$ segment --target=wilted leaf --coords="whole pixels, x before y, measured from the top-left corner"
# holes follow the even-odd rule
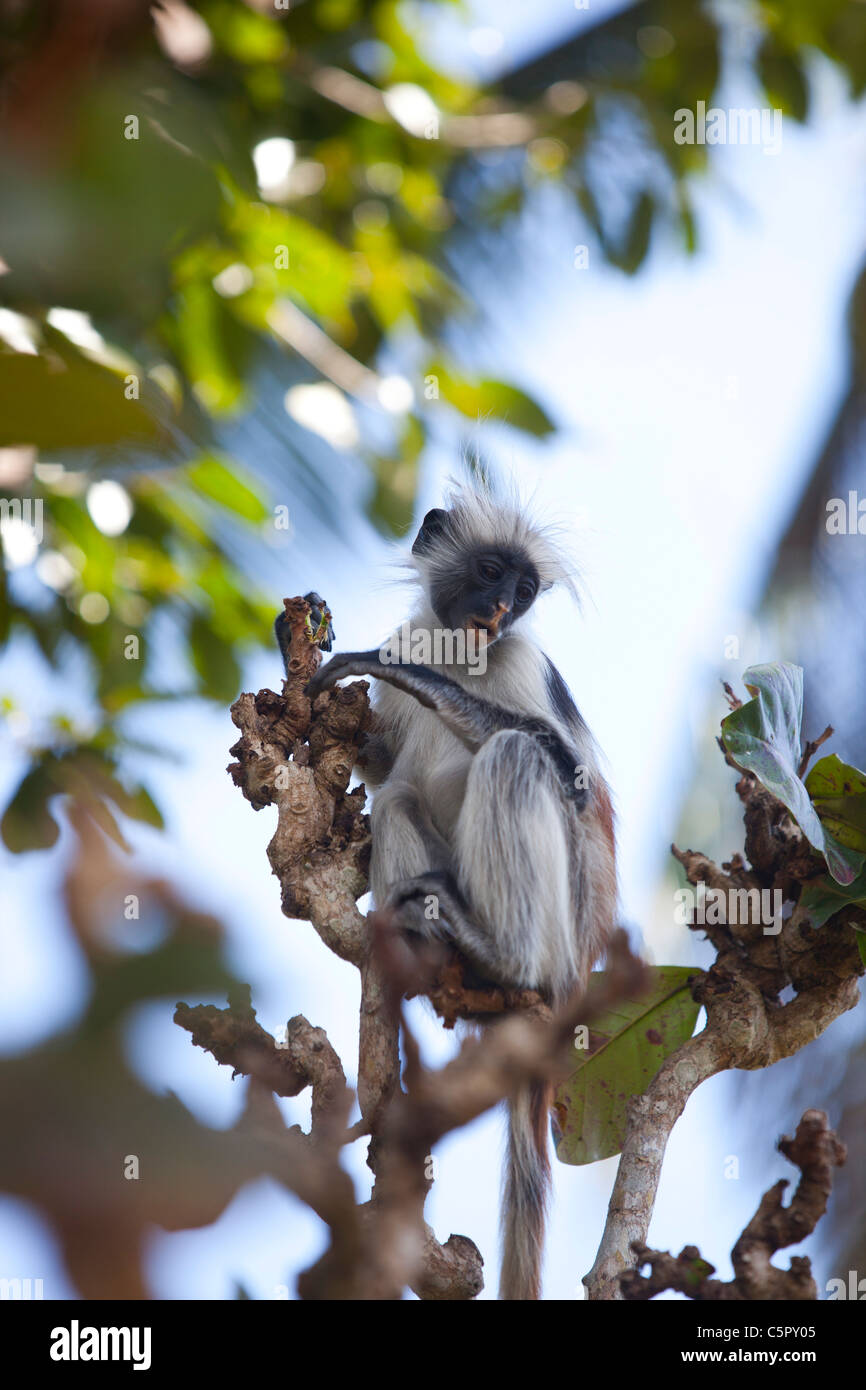
[[[692,1035],[700,1006],[691,996],[689,981],[702,973],[689,967],[658,967],[651,970],[652,983],[649,991],[638,1000],[624,1002],[592,1022],[589,1031],[589,1050],[575,1050],[576,1070],[556,1091],[555,1108],[561,1131],[556,1147],[557,1157],[565,1163],[579,1165],[610,1157],[620,1151],[625,1133],[627,1100],[643,1093],[665,1059]],[[602,979],[599,971],[592,978],[594,983]]]
[[[732,758],[741,769],[752,773],[792,814],[809,842],[825,856],[832,876],[840,883],[851,883],[860,868],[861,857],[838,844],[824,828],[797,770],[800,764],[802,736],[803,670],[790,662],[750,667],[743,673],[743,682],[754,698],[729,714],[722,722],[722,740]]]
[[[833,753],[815,764],[806,777],[805,784],[817,812],[827,829],[839,843],[862,854],[866,854],[866,774],[854,767],[844,763]]]

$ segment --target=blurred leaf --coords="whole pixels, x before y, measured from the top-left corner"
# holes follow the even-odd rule
[[[277,20],[281,17],[276,13],[269,16],[238,5],[230,0],[212,0],[200,6],[204,18],[220,46],[229,57],[246,63],[274,62],[284,55],[288,47],[288,38]]]
[[[149,1000],[186,994],[222,995],[237,987],[238,982],[224,962],[218,941],[195,929],[195,921],[191,918],[189,926],[173,933],[166,943],[145,954],[114,955],[99,961],[97,988],[80,1026],[81,1036],[89,1036],[110,1026],[130,1007]]]
[[[348,328],[351,322],[348,305],[355,287],[358,271],[350,252],[328,233],[293,213],[245,199],[238,192],[229,219],[229,230],[235,239],[244,263],[253,271],[253,288],[229,302],[233,310],[261,329],[269,332],[268,313],[277,295],[288,295],[316,315]]]
[[[269,515],[268,510],[255,489],[255,480],[246,477],[236,465],[229,466],[214,456],[208,455],[186,468],[186,475],[196,490],[215,501],[221,506],[250,522],[263,522]]]
[[[475,420],[494,417],[513,427],[541,437],[551,432],[555,427],[540,405],[525,393],[508,383],[486,379],[473,380],[456,375],[439,361],[426,367],[425,376],[436,378],[441,397],[467,417]]]
[[[790,54],[779,47],[769,35],[760,48],[757,59],[758,74],[772,105],[801,122],[807,119],[809,107],[809,91],[808,84],[800,63]]]
[[[239,692],[241,681],[240,667],[229,644],[223,641],[216,635],[207,619],[201,613],[194,613],[189,626],[189,639],[194,667],[200,678],[202,693],[223,702],[233,701]]]
[[[244,388],[236,362],[232,360],[229,344],[230,317],[224,302],[208,282],[192,280],[179,291],[176,324],[177,347],[197,398],[207,411],[216,414],[228,413],[239,407],[244,395]]]
[[[396,457],[380,457],[375,464],[375,487],[367,507],[368,514],[373,522],[389,535],[404,536],[412,522],[418,477],[418,459],[426,440],[425,429],[418,418],[409,416]]]
[[[216,171],[216,136],[223,161],[232,157],[233,131],[225,122],[215,131],[212,102],[169,65],[114,61],[100,70],[93,52],[93,67],[71,110],[63,113],[68,126],[56,132],[57,149],[48,172],[39,158],[6,142],[0,152],[0,244],[11,271],[4,277],[3,294],[22,304],[61,305],[111,317],[121,311],[132,322],[151,325],[161,311],[170,283],[172,255],[188,243],[217,229],[222,201]]]
[[[3,548],[2,535],[0,535],[0,644],[4,644],[9,635],[11,623],[11,612],[9,602],[7,577],[4,552]]]
[[[118,776],[115,762],[100,748],[98,736],[93,742],[57,753],[44,752],[22,780],[8,805],[0,827],[3,839],[9,849],[17,853],[35,849],[50,848],[57,840],[60,827],[48,807],[49,798],[58,795],[68,795],[92,817],[108,837],[123,850],[128,851],[129,846],[108,803],[112,802],[124,816],[163,829],[163,817],[148,791],[141,785],[125,786]]]
[[[637,198],[630,214],[626,238],[621,251],[616,258],[617,263],[627,274],[634,274],[643,263],[648,252],[655,209],[655,198],[645,190]]]
[[[113,954],[99,948],[92,956],[93,994],[86,1014],[72,1029],[25,1053],[0,1060],[0,1111],[17,1122],[0,1127],[0,1189],[35,1204],[51,1224],[70,1277],[83,1298],[148,1297],[144,1275],[145,1245],[156,1225],[171,1231],[213,1223],[243,1184],[267,1173],[281,1176],[276,1148],[249,1135],[218,1131],[200,1123],[172,1094],[155,1095],[129,1067],[121,1025],[131,1008],[153,999],[174,999],[192,991],[237,992],[239,985],[226,968],[218,925],[182,908],[158,882],[137,884],[142,901],[158,905],[172,933],[164,944],[148,954]],[[95,924],[96,887],[123,889],[126,874],[102,876],[103,861],[83,863],[79,857],[72,875],[79,874],[73,893],[81,937],[87,940]]]
[[[124,836],[116,818],[105,800],[98,796],[86,796],[79,795],[79,802],[86,807],[87,812],[110,840],[126,853],[131,853],[131,846]]]
[[[57,792],[48,766],[40,762],[24,776],[9,802],[0,824],[0,832],[7,848],[14,853],[51,848],[59,837],[59,826],[49,810],[48,799]]]
[[[157,442],[161,436],[161,427],[139,400],[125,398],[125,377],[82,356],[58,334],[51,339],[51,346],[38,355],[0,351],[0,397],[4,403],[0,418],[0,447],[30,443],[44,449],[84,447],[122,442]]]
[[[158,829],[165,829],[165,823],[161,812],[147,789],[141,785],[129,790],[119,785],[119,792],[113,793],[113,798],[123,813],[129,817]]]

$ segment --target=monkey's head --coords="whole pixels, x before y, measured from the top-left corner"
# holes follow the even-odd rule
[[[451,494],[449,509],[437,508],[427,513],[412,547],[414,561],[434,613],[445,628],[478,632],[478,640],[487,646],[504,636],[532,607],[539,594],[560,580],[570,584],[569,568],[549,532],[533,524],[515,505],[494,501],[488,492],[462,487]]]

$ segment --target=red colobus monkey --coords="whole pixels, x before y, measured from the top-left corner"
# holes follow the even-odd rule
[[[484,489],[460,487],[450,495],[447,507],[428,512],[412,547],[412,561],[423,592],[421,602],[390,648],[334,656],[312,679],[311,696],[347,677],[376,677],[375,706],[381,729],[362,772],[373,788],[371,886],[377,906],[393,908],[406,932],[453,940],[482,976],[506,986],[533,988],[557,1004],[583,983],[607,944],[616,914],[615,846],[610,793],[599,771],[594,742],[557,669],[526,630],[525,620],[538,596],[559,582],[572,586],[569,565],[550,531],[530,522],[517,504],[498,502]],[[508,1154],[502,1205],[503,1253],[500,1298],[538,1299],[546,1209],[550,1177],[547,1131],[552,1089],[540,1083],[527,1088],[510,1102]],[[431,642],[429,664],[408,660],[406,646],[439,632],[470,634],[484,660],[458,662]],[[439,917],[430,921],[426,906],[434,895]]]

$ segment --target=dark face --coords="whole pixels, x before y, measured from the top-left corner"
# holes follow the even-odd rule
[[[474,629],[479,632],[479,640],[488,645],[506,633],[516,620],[529,611],[538,593],[539,583],[537,572],[527,557],[516,551],[500,548],[485,548],[468,555],[461,573],[441,583],[438,592],[431,595],[434,610],[447,627]]]
[[[461,564],[450,574],[435,583],[430,596],[431,606],[444,627],[455,630],[463,628],[478,631],[480,641],[488,645],[505,634],[515,621],[529,611],[539,591],[539,576],[532,562],[522,552],[504,547],[482,547],[466,554]],[[447,513],[428,513],[413,549],[418,553],[435,544],[435,537],[441,530]]]

